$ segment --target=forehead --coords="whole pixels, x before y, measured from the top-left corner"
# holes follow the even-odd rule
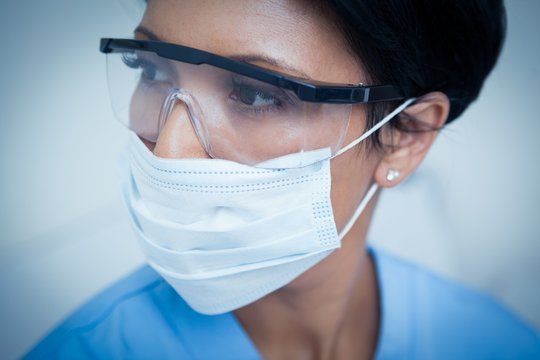
[[[256,55],[280,60],[305,73],[314,79],[328,82],[355,83],[362,82],[363,78],[356,60],[350,54],[344,40],[338,30],[310,1],[297,0],[150,0],[140,25],[151,30],[164,41],[182,44],[225,56]],[[274,68],[264,64],[259,65]]]

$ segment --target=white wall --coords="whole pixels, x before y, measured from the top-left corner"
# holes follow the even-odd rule
[[[12,0],[0,2],[0,30],[3,36],[0,72],[0,230],[0,357],[10,359],[19,356],[52,326],[93,294],[142,263],[142,257],[134,242],[119,196],[116,165],[126,134],[113,118],[108,102],[103,55],[98,52],[98,41],[101,36],[127,36],[135,23],[118,1],[52,0],[48,1]],[[427,265],[435,270],[478,286],[493,294],[540,328],[540,243],[540,193],[538,189],[539,121],[536,108],[540,75],[540,26],[536,18],[540,12],[540,2],[533,0],[510,0],[507,4],[509,15],[508,40],[499,65],[489,79],[482,97],[463,117],[445,131],[417,175],[401,187],[384,194],[371,234],[372,242]]]
[[[143,262],[124,214],[118,190],[117,159],[126,137],[125,130],[112,116],[107,92],[104,55],[98,52],[99,38],[103,36],[129,36],[136,21],[125,14],[119,1],[101,0],[53,0],[47,1],[14,0],[0,2],[0,31],[2,35],[2,51],[0,57],[0,200],[0,359],[10,359],[21,355],[52,326],[93,294]]]

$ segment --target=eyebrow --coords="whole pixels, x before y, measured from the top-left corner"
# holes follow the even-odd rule
[[[272,66],[281,69],[278,71],[284,70],[294,76],[299,77],[306,80],[313,81],[315,80],[306,74],[306,73],[286,63],[285,61],[264,55],[254,54],[234,54],[232,55],[226,55],[225,57],[238,61],[255,65],[257,65],[252,63],[265,63]],[[149,40],[156,41],[164,41],[148,28],[140,25],[134,30],[134,34],[139,33],[146,36]]]

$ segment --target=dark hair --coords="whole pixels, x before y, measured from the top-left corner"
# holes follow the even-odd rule
[[[440,91],[446,94],[450,101],[450,111],[447,124],[457,118],[478,96],[485,79],[494,66],[502,47],[506,31],[506,13],[502,0],[331,0],[322,6],[330,6],[335,15],[333,20],[344,35],[353,53],[363,65],[372,83],[391,84],[401,87],[408,97],[417,97],[433,91]],[[381,118],[394,104],[382,103],[368,106],[368,128]],[[394,126],[400,128],[399,120]],[[379,146],[378,139],[373,139]]]

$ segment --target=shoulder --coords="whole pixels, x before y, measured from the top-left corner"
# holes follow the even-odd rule
[[[173,307],[178,312],[189,313],[189,308],[150,267],[144,266],[107,289],[84,305],[49,334],[33,349],[27,354],[25,358],[94,358],[123,357],[127,356],[131,353],[143,358],[160,345],[164,356],[169,351],[176,351],[179,356],[184,355],[189,356],[180,345],[171,350],[171,342],[167,342],[173,327],[168,321],[168,310]]]
[[[514,314],[490,296],[458,282],[440,276],[420,266],[404,260],[377,249],[371,249],[376,263],[381,292],[383,319],[383,331],[398,344],[403,347],[404,352],[412,355],[416,358],[441,358],[441,354],[448,354],[442,358],[540,358],[540,337],[533,327]],[[395,325],[396,331],[389,329]]]
[[[118,350],[118,343],[125,343],[132,336],[131,332],[137,331],[141,326],[146,329],[156,325],[159,316],[155,311],[160,308],[151,303],[158,301],[158,294],[166,290],[165,283],[150,267],[144,266],[116,283],[98,295],[80,308],[63,322],[49,334],[33,349],[25,357],[29,359],[60,358],[88,358],[92,357],[103,358]],[[145,319],[144,323],[140,320],[142,315]],[[124,325],[125,320],[130,323]]]
[[[88,358],[171,359],[183,358],[192,359],[208,359],[212,358],[231,359],[260,359],[256,349],[241,327],[232,313],[210,316],[197,313],[150,267],[145,266],[114,284],[91,300],[58,326],[24,357],[28,359],[84,359]]]

